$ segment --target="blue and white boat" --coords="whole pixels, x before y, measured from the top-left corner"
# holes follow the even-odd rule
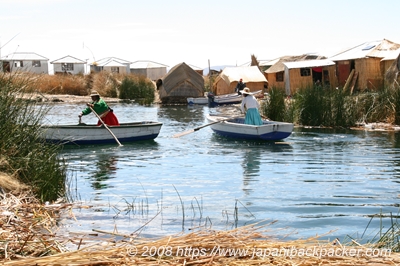
[[[187,101],[189,105],[197,104],[202,105],[208,104],[211,107],[222,105],[236,104],[241,102],[243,98],[242,95],[237,94],[239,93],[234,93],[222,95],[215,96],[213,93],[209,92],[207,94],[206,92],[204,97],[200,97],[194,98],[193,97],[187,98]],[[260,94],[263,90],[261,90],[253,92],[254,95]]]
[[[42,125],[42,137],[48,142],[66,144],[75,144],[79,145],[92,144],[112,144],[117,142],[114,137],[110,132],[110,130],[121,143],[145,140],[151,140],[156,138],[159,134],[162,124],[162,122],[144,121],[142,122],[120,123],[120,126],[107,126],[109,130],[103,125],[91,124],[67,125]]]
[[[263,125],[258,126],[254,125],[249,125],[244,123],[244,117],[239,117],[229,118],[222,116],[207,115],[207,119],[210,123],[211,129],[217,134],[225,137],[232,138],[252,140],[268,140],[273,141],[285,139],[291,135],[294,127],[292,123],[263,120]]]

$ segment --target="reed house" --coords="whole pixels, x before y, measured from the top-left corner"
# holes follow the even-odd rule
[[[390,66],[394,61],[396,57],[392,54],[399,54],[400,50],[400,44],[395,43],[385,39],[377,41],[367,42],[357,46],[328,58],[336,63],[336,69],[339,87],[344,87],[349,82],[355,84],[355,88],[361,91],[368,90],[376,90],[383,87],[385,73]]]
[[[202,97],[204,94],[204,78],[187,64],[183,62],[173,67],[163,78],[157,80],[156,84],[160,99],[162,103],[168,104],[183,103],[187,104],[187,98],[191,97],[195,98],[198,97]]]
[[[285,91],[287,95],[291,95],[295,94],[298,89],[301,88],[313,87],[314,86],[317,88],[330,88],[336,85],[335,64],[332,60],[322,59],[320,60],[309,60],[292,62],[288,62],[284,63],[284,75]]]

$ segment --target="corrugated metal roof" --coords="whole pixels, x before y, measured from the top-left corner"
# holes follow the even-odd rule
[[[49,59],[35,53],[29,52],[17,52],[15,53],[14,53],[1,57],[2,60],[37,60],[48,61]]]
[[[122,64],[127,65],[131,64],[131,62],[126,60],[114,57],[106,57],[108,58],[104,58],[96,61],[96,64],[99,65],[104,65],[111,61],[113,61],[118,62]],[[94,62],[93,63],[94,65]]]
[[[143,61],[139,60],[141,61],[136,61],[131,64],[130,67],[132,69],[141,69],[154,68],[158,68],[167,67],[169,66],[165,65],[151,61]]]
[[[103,64],[99,64],[98,66],[102,66],[105,67],[103,66],[119,67],[127,67],[127,65],[125,64],[123,64],[114,60],[110,60]]]
[[[315,67],[320,67],[324,66],[335,65],[335,62],[332,61],[327,59],[322,59],[320,60],[310,60],[291,62],[286,62],[282,63],[289,69],[296,68],[305,68],[310,67],[308,68]]]
[[[85,64],[86,62],[82,60],[68,55],[69,56],[66,56],[56,60],[50,62],[51,64],[58,63],[72,63],[77,64],[81,63]]]
[[[350,49],[338,54],[328,58],[333,61],[337,61],[357,59],[369,57],[373,57],[384,58],[390,55],[392,50],[396,50],[400,48],[400,44],[394,43],[385,39],[382,40],[367,42]]]

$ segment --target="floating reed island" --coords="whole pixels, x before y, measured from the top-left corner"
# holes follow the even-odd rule
[[[64,203],[42,204],[28,194],[14,195],[7,193],[1,195],[0,209],[1,238],[0,253],[2,265],[328,265],[400,265],[400,254],[387,249],[381,244],[360,245],[355,240],[350,243],[342,243],[338,240],[320,240],[321,236],[306,239],[290,240],[284,241],[285,237],[276,237],[281,232],[274,232],[269,228],[269,224],[260,225],[258,224],[250,225],[231,230],[223,230],[199,229],[189,233],[173,235],[159,238],[143,238],[139,235],[122,236],[114,233],[99,232],[71,238],[62,234],[58,234],[57,221],[63,212],[73,216],[71,204]],[[97,234],[96,241],[92,236]]]

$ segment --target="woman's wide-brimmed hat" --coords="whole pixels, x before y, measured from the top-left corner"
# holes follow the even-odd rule
[[[245,87],[244,89],[240,91],[242,95],[243,94],[251,95],[253,93],[251,93],[249,88]]]
[[[94,96],[100,96],[98,92],[96,91],[92,91],[90,95],[91,97]]]

